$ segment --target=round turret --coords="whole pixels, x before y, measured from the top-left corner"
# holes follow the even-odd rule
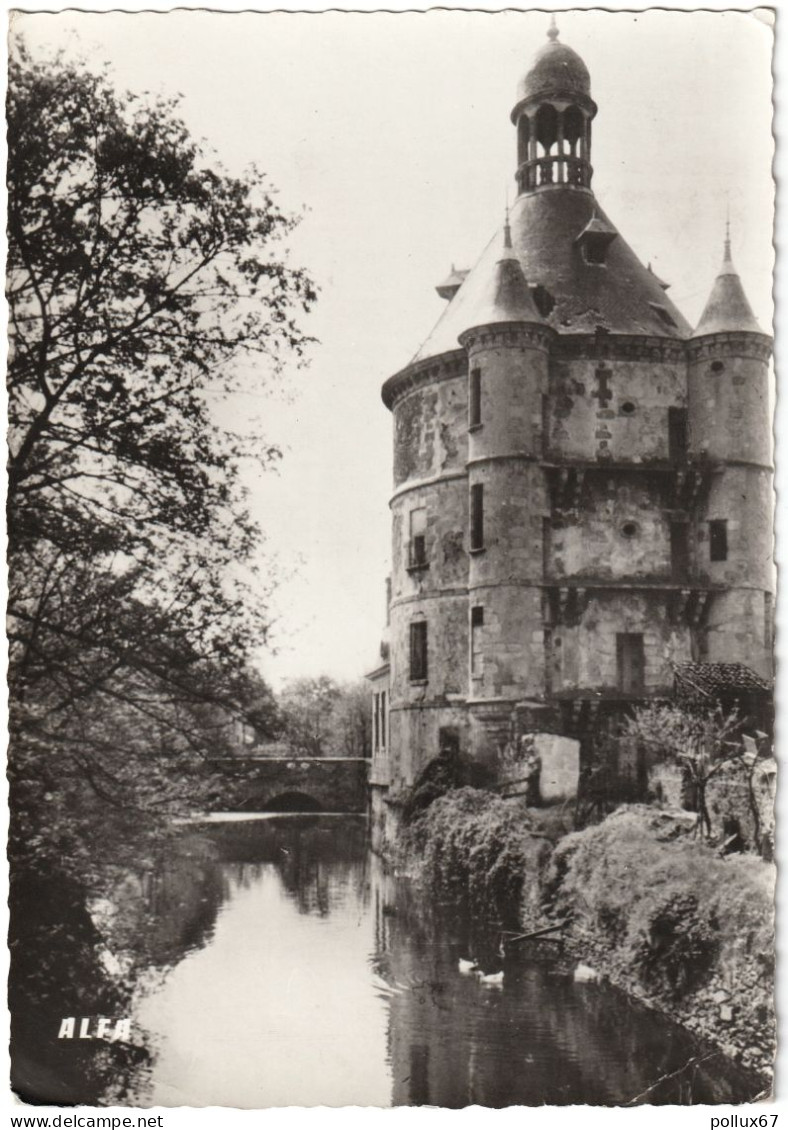
[[[543,454],[543,405],[547,393],[550,345],[557,333],[546,325],[536,305],[513,245],[507,220],[503,250],[480,284],[480,300],[474,309],[473,325],[458,338],[468,354],[469,382],[468,512],[469,516],[469,697],[472,723],[471,746],[475,763],[485,765],[506,738],[512,705],[516,700],[541,698],[544,686],[544,657],[541,636],[535,639],[533,625],[542,621],[542,533],[544,508],[549,507],[545,474],[539,462]]]
[[[768,360],[771,350],[771,339],[763,333],[755,318],[731,258],[730,237],[726,234],[723,262],[702,315],[689,343],[688,397],[690,454],[715,461],[743,461],[764,466],[770,464],[770,436],[768,394]]]
[[[768,370],[771,342],[756,321],[731,258],[730,239],[726,233],[723,263],[700,321],[688,344],[689,455],[713,463],[708,492],[702,497],[696,518],[697,570],[701,580],[717,589],[709,606],[705,629],[705,658],[712,662],[743,662],[767,678],[771,673],[771,628],[773,577],[771,522],[772,501]]]

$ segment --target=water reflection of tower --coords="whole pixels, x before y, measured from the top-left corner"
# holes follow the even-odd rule
[[[392,1081],[392,1105],[431,1105],[453,1109],[474,1105],[496,1108],[512,1105],[618,1105],[646,1091],[660,1078],[667,1080],[648,1094],[651,1103],[686,1102],[689,1085],[693,1102],[737,1102],[758,1087],[731,1063],[720,1064],[719,1056],[698,1062],[698,1049],[687,1033],[608,987],[578,985],[545,954],[508,962],[504,988],[487,987],[457,971],[457,953],[468,953],[469,923],[439,915],[373,865],[373,896],[375,912],[375,970],[386,983],[389,1012],[387,1042]]]
[[[392,1105],[438,1105],[449,1108],[462,1108],[477,1100],[469,1086],[475,1034],[465,1026],[457,1026],[451,1021],[462,1013],[453,997],[473,987],[463,982],[452,984],[446,975],[446,939],[435,934],[433,920],[419,913],[416,905],[411,905],[410,892],[398,883],[375,862],[373,866],[373,893],[375,912],[376,971],[392,990],[389,1002],[388,1052],[392,1073]]]

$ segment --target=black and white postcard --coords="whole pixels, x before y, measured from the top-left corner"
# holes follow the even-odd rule
[[[130,1126],[165,1126],[173,1108],[580,1108],[695,1106],[739,1108],[775,1098],[775,660],[772,75],[775,10],[227,11],[177,8],[170,11],[10,11],[7,129],[9,790],[11,1087],[17,1113],[44,1106],[67,1127],[70,1107],[135,1111]]]

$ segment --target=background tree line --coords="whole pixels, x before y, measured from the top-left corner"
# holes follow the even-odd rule
[[[311,757],[371,757],[371,696],[365,680],[341,684],[325,675],[317,678],[298,678],[287,683],[276,698],[279,716],[277,731],[279,738],[295,752]]]

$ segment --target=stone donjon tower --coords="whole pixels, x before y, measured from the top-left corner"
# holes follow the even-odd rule
[[[388,723],[373,763],[373,802],[413,779],[442,746],[455,745],[474,765],[490,767],[513,730],[549,731],[586,740],[604,714],[671,691],[675,663],[742,663],[766,680],[771,674],[772,575],[768,370],[771,342],[755,321],[725,242],[723,265],[695,331],[666,295],[667,285],[639,261],[597,202],[592,189],[591,128],[596,112],[586,65],[553,28],[520,85],[512,117],[517,136],[517,196],[510,214],[471,272],[455,272],[437,289],[449,304],[431,335],[408,366],[387,380],[381,394],[395,421]]]

